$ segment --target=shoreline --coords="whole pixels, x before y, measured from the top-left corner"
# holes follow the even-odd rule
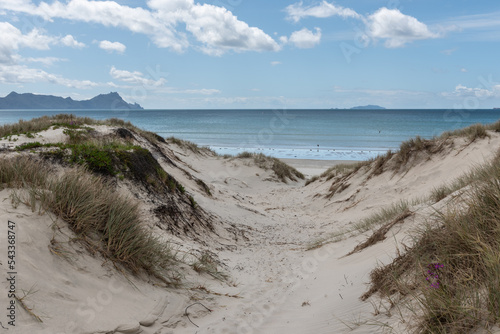
[[[308,178],[321,174],[328,169],[336,165],[343,164],[352,164],[360,162],[356,160],[330,160],[308,159],[300,159],[282,158],[278,159],[293,167],[301,172]]]

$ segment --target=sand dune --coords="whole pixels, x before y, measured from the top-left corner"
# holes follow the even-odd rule
[[[472,167],[493,158],[500,144],[500,135],[490,131],[490,138],[479,139],[471,143],[459,137],[437,154],[417,156],[397,171],[387,168],[377,175],[370,175],[373,165],[363,167],[345,179],[323,177],[305,186],[303,181],[283,183],[277,181],[272,171],[259,168],[249,159],[225,159],[205,151],[198,153],[171,143],[152,144],[135,132],[135,143],[150,150],[163,169],[178,181],[194,199],[199,210],[198,223],[188,224],[194,216],[186,216],[186,226],[169,229],[157,213],[162,201],[127,179],[116,181],[116,190],[139,201],[144,224],[151,231],[173,245],[186,262],[177,268],[183,276],[181,287],[169,287],[145,274],[133,275],[97,254],[92,254],[79,242],[72,241],[75,235],[66,222],[47,212],[32,211],[26,204],[12,205],[12,188],[0,191],[0,232],[2,249],[6,250],[7,220],[16,223],[17,262],[16,293],[18,298],[14,332],[19,333],[260,333],[381,333],[385,332],[410,333],[412,321],[404,311],[383,312],[386,302],[375,295],[365,302],[359,298],[368,288],[369,274],[378,264],[390,262],[406,244],[412,244],[408,234],[437,210],[445,208],[446,200],[431,205],[421,200],[436,187],[457,178]],[[345,256],[372,232],[353,233],[353,224],[388,206],[402,200],[413,202],[411,215],[390,229],[385,240],[351,255]],[[212,254],[217,268],[228,279],[217,279],[205,272],[198,273],[188,264],[204,253]],[[67,139],[60,129],[40,132],[35,139],[24,138],[12,143],[3,138],[0,143],[12,148],[28,141],[57,142]],[[306,175],[319,174],[337,162],[287,161]],[[9,284],[3,279],[0,303],[5,310]],[[8,277],[7,258],[2,250],[0,276]],[[352,231],[336,242],[330,242],[329,235],[342,230]],[[103,135],[113,134],[117,127],[99,126],[94,129]],[[2,150],[2,159],[22,154],[37,154]],[[344,186],[332,195],[332,185],[336,182]],[[315,248],[310,245],[323,239],[323,246]],[[0,320],[5,327],[8,321],[3,314]]]

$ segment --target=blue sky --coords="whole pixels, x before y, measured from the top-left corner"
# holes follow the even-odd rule
[[[44,1],[26,0],[0,0],[0,97],[13,91],[68,96],[78,100],[90,98],[98,94],[116,91],[129,102],[137,102],[146,108],[171,109],[194,108],[347,108],[358,105],[376,104],[390,108],[441,108],[472,109],[500,107],[500,3],[496,1],[474,0],[359,0],[315,1],[213,0],[196,2],[192,0],[125,0],[103,1],[75,0]]]

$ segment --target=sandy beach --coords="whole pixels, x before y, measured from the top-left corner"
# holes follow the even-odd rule
[[[355,163],[358,161],[348,160],[325,160],[303,159],[279,159],[287,164],[295,168],[303,173],[308,177],[312,177],[316,175],[320,175],[329,168],[341,164],[350,164]]]
[[[423,200],[435,187],[453,180],[473,167],[492,159],[500,143],[500,134],[491,132],[490,137],[470,143],[460,137],[434,155],[418,156],[397,172],[389,169],[374,173],[375,165],[368,165],[351,174],[320,178],[305,186],[306,179],[280,181],[273,169],[260,167],[251,159],[227,159],[202,150],[198,152],[174,143],[151,142],[139,133],[133,132],[132,142],[150,151],[163,170],[180,184],[185,191],[160,196],[132,179],[114,177],[115,191],[137,203],[143,226],[172,247],[179,262],[174,266],[180,277],[180,286],[172,287],[144,272],[132,273],[119,264],[105,258],[104,253],[91,253],[85,243],[80,242],[67,222],[50,212],[31,206],[29,200],[13,201],[23,193],[6,186],[0,193],[1,245],[5,249],[10,220],[15,224],[16,252],[15,283],[17,307],[15,313],[15,333],[143,333],[147,334],[190,333],[284,333],[291,334],[324,333],[410,333],[419,316],[409,312],[403,299],[398,299],[396,308],[376,294],[365,300],[359,299],[369,288],[371,271],[379,265],[390,263],[411,241],[410,232],[430,219],[435,212],[445,208],[452,195],[435,203]],[[387,231],[386,238],[362,250],[346,255],[373,233],[371,228],[365,231],[355,228],[356,223],[402,200],[409,201],[411,213]],[[38,132],[35,140],[20,135],[18,141],[0,140],[0,146],[11,148],[1,150],[1,160],[37,153],[28,151],[17,152],[11,149],[30,140],[54,143],[67,139],[60,128]],[[344,161],[283,160],[310,178]],[[94,126],[94,136],[117,136],[119,126]],[[3,280],[1,306],[5,309],[11,284]],[[8,261],[5,256],[1,258],[0,276],[9,277]],[[176,201],[177,219],[165,216],[170,212],[168,201]],[[69,167],[55,164],[60,175]],[[1,316],[2,325],[7,327],[9,319]],[[490,332],[499,333],[498,328],[492,328]]]

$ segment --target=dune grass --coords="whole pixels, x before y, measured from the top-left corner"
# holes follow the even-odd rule
[[[197,144],[193,142],[186,140],[181,139],[171,136],[165,140],[169,143],[175,144],[180,147],[184,149],[188,150],[196,154],[201,154],[218,155],[217,153],[208,147],[204,146],[200,146]]]
[[[128,121],[116,118],[112,118],[104,120],[97,120],[87,117],[78,117],[72,114],[59,114],[51,116],[44,116],[25,121],[26,120],[21,120],[17,123],[7,124],[0,126],[0,138],[6,138],[15,135],[22,135],[33,136],[31,134],[46,130],[52,127],[57,128],[63,127],[67,129],[77,130],[76,129],[88,130],[87,125],[106,125],[126,128],[140,134],[153,143],[161,142],[165,142],[165,139],[155,133],[143,130],[135,126]]]
[[[177,284],[179,279],[175,273],[175,255],[168,244],[159,240],[143,227],[140,216],[137,203],[114,192],[112,186],[103,178],[89,173],[81,167],[69,169],[57,177],[49,165],[32,157],[22,157],[14,159],[0,159],[0,186],[5,187],[22,188],[27,191],[15,191],[12,196],[14,204],[23,203],[30,206],[33,210],[48,211],[67,222],[72,230],[77,234],[79,240],[91,250],[100,252],[104,257],[127,268],[133,273],[146,272],[170,284]]]
[[[470,142],[487,137],[490,137],[486,130],[495,130],[498,126],[498,122],[488,125],[478,124],[474,124],[468,127],[455,130],[451,131],[447,131],[442,134],[439,138],[447,138],[455,136],[456,137],[464,137],[468,138]]]
[[[475,179],[465,191],[464,206],[443,212],[433,221],[415,235],[415,244],[404,254],[399,256],[386,266],[377,268],[371,273],[372,285],[370,289],[363,297],[364,300],[377,291],[388,297],[396,293],[407,296],[418,303],[411,308],[420,318],[419,333],[467,333],[476,327],[500,324],[500,163],[498,157],[480,170],[475,170]]]
[[[298,181],[298,179],[303,179],[306,177],[304,175],[293,167],[287,164],[276,158],[260,153],[242,152],[232,159],[252,159],[255,164],[259,167],[265,170],[272,170],[276,176],[281,182],[286,183],[290,180],[293,181]]]
[[[450,194],[471,184],[478,181],[483,182],[489,180],[497,165],[500,164],[500,149],[496,154],[492,161],[479,166],[474,167],[468,172],[449,183],[446,183],[434,188],[431,193],[429,197],[430,200],[435,203],[445,198]]]
[[[367,231],[388,225],[395,221],[397,222],[399,217],[406,215],[405,218],[409,215],[410,209],[410,205],[408,201],[401,200],[392,204],[388,207],[382,208],[378,211],[359,221],[354,223],[347,227],[331,233],[327,234],[323,237],[315,240],[308,245],[305,249],[310,250],[321,247],[327,244],[337,242],[349,237],[361,234]]]

